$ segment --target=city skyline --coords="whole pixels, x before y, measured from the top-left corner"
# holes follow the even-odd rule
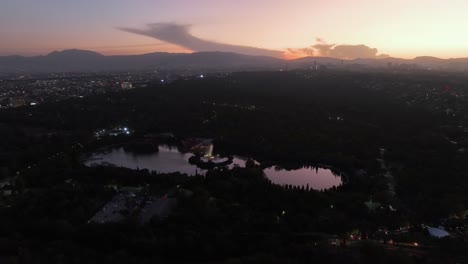
[[[157,52],[188,52],[220,49],[230,51],[234,47],[242,47],[240,52],[255,55],[271,55],[276,57],[295,58],[310,55],[344,58],[388,56],[406,58],[421,56],[433,56],[443,58],[468,57],[468,29],[462,25],[468,24],[468,18],[463,13],[468,7],[468,2],[455,0],[448,5],[441,5],[434,1],[408,1],[397,0],[391,2],[362,0],[347,2],[337,0],[327,1],[265,1],[217,1],[203,0],[196,3],[185,1],[156,1],[144,0],[137,3],[123,0],[116,0],[67,2],[55,0],[34,1],[30,0],[17,0],[4,2],[0,11],[0,55],[44,55],[54,51],[74,48],[91,50],[107,55],[121,55]],[[165,29],[165,35],[154,35],[154,24]],[[263,54],[264,50],[272,53]],[[181,33],[174,36],[173,32]],[[189,35],[189,42],[185,41]]]

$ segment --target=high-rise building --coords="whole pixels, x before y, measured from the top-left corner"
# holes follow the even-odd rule
[[[121,87],[123,90],[129,90],[134,88],[132,84],[133,83],[127,82],[122,82]]]

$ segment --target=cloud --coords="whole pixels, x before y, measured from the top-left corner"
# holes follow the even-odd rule
[[[385,58],[390,56],[383,54],[378,54],[378,49],[367,46],[363,44],[356,45],[340,44],[341,45],[333,44],[327,44],[324,40],[320,38],[316,38],[317,43],[309,47],[300,49],[288,49],[288,53],[292,54],[292,55],[297,57],[302,56],[314,56],[329,57],[341,59],[373,58]]]
[[[284,51],[271,50],[253,47],[227,44],[202,39],[192,35],[190,32],[190,25],[183,25],[172,23],[154,23],[152,24],[148,24],[146,29],[124,28],[119,28],[120,30],[136,34],[147,36],[169,43],[184,47],[190,50],[199,52],[210,51],[231,52],[244,54],[248,55],[267,56],[282,58],[284,57]]]
[[[321,38],[316,38],[316,44],[305,48],[293,49],[287,49],[284,51],[272,50],[247,46],[235,45],[216,42],[199,38],[191,34],[190,29],[192,25],[184,25],[173,23],[155,23],[147,25],[144,29],[130,28],[119,28],[120,30],[131,33],[147,36],[197,52],[210,51],[231,52],[249,55],[268,56],[291,59],[300,57],[313,56],[330,57],[342,59],[371,58],[384,58],[389,56],[381,53],[379,56],[377,49],[369,47],[363,44],[358,45],[336,44],[328,44]]]
[[[361,44],[359,45],[337,45],[324,50],[324,52],[327,52],[328,56],[336,58],[346,59],[365,58],[377,58],[383,56],[381,55],[377,55],[379,50],[375,48],[371,48],[365,45]]]

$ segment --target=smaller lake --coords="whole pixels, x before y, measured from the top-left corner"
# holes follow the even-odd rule
[[[147,154],[138,154],[127,152],[122,148],[115,148],[105,152],[96,153],[90,156],[85,162],[85,166],[102,165],[108,164],[133,169],[147,169],[151,171],[156,171],[160,173],[172,173],[176,172],[185,173],[189,175],[203,174],[205,171],[189,163],[189,158],[194,155],[190,153],[182,153],[175,147],[160,144],[158,152]],[[330,169],[318,168],[305,168],[294,170],[277,169],[273,167],[264,170],[265,175],[274,183],[279,185],[306,186],[317,190],[328,189],[342,184],[342,180],[340,176],[335,175]],[[244,168],[246,159],[240,157],[234,156],[233,163],[227,167],[232,168],[236,165]]]
[[[334,174],[330,169],[318,168],[304,168],[293,170],[278,169],[273,167],[271,167],[264,170],[265,173],[270,180],[274,183],[280,185],[304,186],[304,187],[308,186],[313,189],[318,190],[323,190],[342,185],[342,180],[341,176]]]

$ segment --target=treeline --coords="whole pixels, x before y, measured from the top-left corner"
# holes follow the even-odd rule
[[[349,189],[324,191],[318,191],[295,188],[284,188],[270,183],[259,168],[237,168],[233,170],[210,170],[206,176],[191,177],[180,174],[159,174],[145,170],[133,170],[111,167],[88,168],[72,162],[73,158],[64,156],[54,162],[38,163],[38,168],[26,171],[19,177],[22,182],[17,198],[9,201],[10,206],[0,209],[0,232],[2,248],[1,253],[7,263],[27,262],[42,263],[80,262],[125,263],[129,261],[148,263],[152,261],[191,262],[253,263],[257,261],[276,262],[293,260],[297,263],[320,262],[341,263],[345,260],[351,263],[371,263],[377,259],[382,263],[422,261],[399,253],[387,252],[372,244],[358,248],[342,249],[329,245],[328,239],[341,238],[347,231],[355,229],[364,234],[372,234],[378,227],[377,223],[395,227],[407,220],[401,214],[388,212],[371,213],[365,208],[366,195]],[[125,186],[144,186],[143,192],[161,196],[171,190],[178,192],[178,208],[168,219],[161,221],[154,219],[149,225],[141,226],[131,221],[118,224],[102,225],[86,223],[115,193],[108,185]],[[373,254],[374,249],[381,253],[381,257]],[[44,182],[36,178],[46,178]]]
[[[11,157],[22,156],[20,164],[27,164],[26,160],[39,159],[48,153],[64,148],[73,142],[81,142],[89,150],[89,146],[99,146],[92,136],[96,129],[125,125],[135,131],[133,138],[149,133],[172,132],[181,139],[185,137],[206,137],[215,139],[217,152],[247,156],[267,164],[274,164],[289,168],[322,164],[334,166],[350,175],[348,188],[354,188],[364,195],[379,194],[387,188],[382,178],[383,173],[376,159],[380,157],[380,148],[386,149],[385,159],[392,165],[391,169],[396,181],[397,199],[390,202],[401,204],[406,212],[413,213],[415,218],[438,217],[453,213],[462,213],[468,206],[466,191],[468,184],[466,177],[466,154],[457,152],[457,147],[444,138],[448,123],[445,117],[427,110],[427,106],[414,104],[409,106],[405,100],[407,93],[412,98],[424,92],[423,88],[411,89],[405,87],[431,87],[439,85],[452,76],[400,75],[381,73],[357,73],[332,71],[316,73],[298,71],[294,72],[271,72],[237,73],[221,78],[209,78],[185,81],[181,80],[168,84],[156,84],[147,88],[118,93],[110,93],[90,98],[76,99],[37,106],[0,111],[0,120],[7,129],[0,131],[10,140],[1,142],[2,159],[6,161],[4,166],[12,175],[19,167]],[[32,141],[32,135],[16,134],[13,129],[26,127],[57,131],[57,138]],[[364,178],[355,173],[360,170],[367,172]],[[30,151],[23,151],[23,146],[29,146]],[[444,206],[436,205],[443,200]]]

